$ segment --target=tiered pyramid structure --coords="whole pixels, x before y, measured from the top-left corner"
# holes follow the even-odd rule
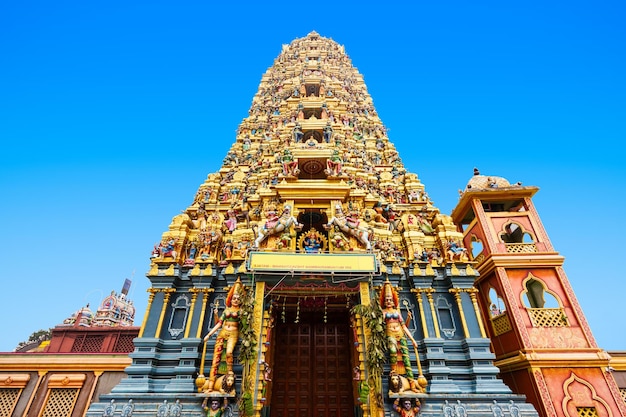
[[[311,32],[307,37],[286,45],[274,64],[264,75],[247,117],[240,124],[236,138],[219,171],[210,175],[200,187],[191,206],[175,219],[155,251],[155,261],[172,260],[186,267],[198,267],[205,264],[236,263],[245,259],[248,251],[255,249],[302,252],[307,250],[305,240],[307,233],[318,236],[323,252],[335,253],[373,249],[385,260],[393,259],[400,265],[425,256],[445,257],[449,241],[458,241],[461,237],[447,217],[438,215],[416,174],[408,173],[376,112],[363,80],[340,45]],[[259,237],[283,211],[286,205],[303,227],[298,233],[273,233],[265,239]],[[339,208],[354,226],[354,233],[327,231],[325,226]]]
[[[317,415],[366,416],[394,415],[402,405],[425,416],[537,416],[534,408],[499,379],[473,284],[478,274],[463,241],[463,231],[434,206],[417,175],[406,170],[375,109],[363,79],[340,44],[313,32],[286,45],[265,74],[221,167],[202,183],[188,208],[175,217],[154,248],[148,277],[151,283],[148,307],[126,378],[109,393],[101,395],[86,414],[91,417],[118,416],[123,404],[135,416],[201,416],[213,400],[230,415],[281,416]],[[227,386],[229,374],[237,380],[234,387]]]

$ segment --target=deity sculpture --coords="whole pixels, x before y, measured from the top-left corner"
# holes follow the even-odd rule
[[[239,337],[239,330],[242,298],[245,290],[239,278],[234,284],[229,291],[225,302],[226,306],[219,319],[215,325],[204,338],[205,343],[209,340],[211,336],[219,331],[215,344],[210,373],[203,390],[206,393],[213,391],[214,386],[218,373],[225,374],[233,371],[233,364],[234,360],[233,353]]]

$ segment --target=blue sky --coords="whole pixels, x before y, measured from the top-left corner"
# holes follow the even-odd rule
[[[6,246],[0,253],[3,300],[0,322],[0,351],[10,351],[33,332],[55,326],[88,302],[94,309],[111,290],[120,291],[126,277],[134,280],[130,295],[137,308],[136,325],[140,325],[146,308],[150,251],[175,215],[192,203],[195,192],[208,174],[218,170],[264,74],[284,44],[313,30],[344,45],[355,66],[361,71],[379,114],[409,171],[417,173],[437,207],[450,214],[474,169],[541,188],[533,199],[554,246],[566,258],[565,270],[600,347],[609,350],[626,350],[623,304],[626,281],[617,249],[623,242],[619,218],[625,204],[626,74],[626,31],[624,2],[597,1],[507,2],[372,2],[310,3],[286,2],[256,3],[135,1],[131,2],[6,2],[0,15],[0,167],[0,226]]]

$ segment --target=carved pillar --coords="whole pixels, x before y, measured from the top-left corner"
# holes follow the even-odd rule
[[[423,299],[422,294],[425,290],[423,289],[411,289],[411,292],[415,293],[417,298],[420,315],[424,338],[428,338],[429,334],[425,318],[425,313],[424,308],[422,304]]]
[[[195,304],[197,300],[197,296],[201,289],[194,287],[189,290],[190,293],[192,293],[190,311],[190,317],[187,321],[187,323],[185,331],[184,338],[188,338],[191,329],[191,325],[193,320],[193,314],[195,310]]]
[[[214,291],[214,289],[205,287],[201,290],[203,294],[202,305],[201,314],[199,320],[198,327],[196,335],[196,338],[201,338],[201,334],[203,326],[203,324],[206,312],[206,308],[208,301],[208,294]]]
[[[163,303],[161,311],[157,328],[154,337],[159,338],[162,328],[167,307],[172,293],[176,292],[176,289],[172,288],[165,288],[160,290],[164,295]]]
[[[463,290],[459,288],[452,288],[448,291],[454,295],[459,311],[465,338],[469,338],[470,336],[464,311],[463,310],[462,303],[461,294]]]
[[[465,291],[470,294],[470,296],[478,323],[481,335],[484,338],[488,337],[487,336],[482,319],[482,317],[480,313],[476,295],[479,291],[475,288],[470,288]]]
[[[149,288],[148,291],[150,293],[146,310],[138,337],[143,337],[143,336],[149,315],[150,310],[156,293],[160,291],[159,290],[155,288]]]
[[[438,321],[435,309],[433,297],[432,295],[435,291],[435,290],[431,288],[423,290],[427,296],[431,311],[435,333],[436,338],[441,338]]]

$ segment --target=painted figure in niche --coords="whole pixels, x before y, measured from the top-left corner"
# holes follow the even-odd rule
[[[295,143],[298,143],[302,141],[304,135],[302,131],[301,126],[299,123],[296,123],[292,133],[292,138]]]
[[[171,238],[166,241],[164,245],[161,245],[160,252],[162,258],[169,257],[176,258],[175,243],[176,243],[175,239]]]
[[[227,212],[227,218],[224,222],[225,226],[227,227],[228,231],[232,233],[237,227],[237,219],[235,210],[231,209],[230,208]]]
[[[323,130],[324,140],[326,143],[330,143],[331,140],[333,135],[333,131],[332,127],[330,123],[327,123]]]
[[[204,261],[210,258],[211,254],[216,246],[219,245],[222,239],[222,235],[221,231],[217,230],[213,227],[207,230],[202,230],[199,235],[199,245],[200,247],[198,257],[200,260]]]
[[[282,156],[283,175],[288,176],[297,176],[300,171],[298,168],[298,160],[294,158],[290,150],[289,149],[285,149]]]
[[[452,261],[457,260],[462,261],[467,259],[467,249],[460,246],[458,242],[454,240],[449,240],[447,244],[446,254],[448,261]]]
[[[276,243],[276,248],[279,249],[287,249],[291,248],[291,245],[292,237],[289,231],[287,230],[281,233],[277,242]]]
[[[377,201],[374,206],[373,209],[375,213],[374,217],[374,221],[377,222],[382,223],[387,225],[388,221],[385,215],[384,216],[385,211],[389,205],[388,204],[384,205],[382,201]]]
[[[399,307],[399,301],[397,293],[395,289],[387,279],[382,288],[380,302],[382,309],[390,357],[391,371],[399,375],[404,374],[411,380],[415,379],[412,372],[407,339],[411,341],[414,347],[418,345],[417,344],[405,323]]]
[[[336,226],[335,229],[330,240],[330,242],[334,248],[339,250],[346,251],[352,250],[349,240],[343,234]]]
[[[434,230],[429,222],[422,215],[418,213],[417,215],[417,219],[419,226],[420,230],[426,235],[432,235],[434,232]]]
[[[330,176],[339,176],[342,172],[342,159],[339,154],[338,150],[334,150],[332,155],[327,161],[327,165],[326,174]]]
[[[205,412],[207,417],[219,417],[223,416],[223,414],[228,404],[228,400],[224,397],[221,404],[218,398],[211,398],[210,402],[210,406],[206,404],[210,398],[206,397],[202,404],[202,407]]]
[[[151,259],[158,258],[160,255],[160,250],[161,244],[159,243],[160,244],[155,244],[150,256]]]
[[[234,246],[233,242],[229,238],[224,244],[222,248],[222,260],[224,261],[232,258]]]
[[[313,227],[307,234],[304,239],[303,242],[304,251],[307,253],[319,253],[321,249],[322,242],[316,230]]]
[[[198,240],[197,238],[192,241],[188,243],[187,252],[187,257],[184,262],[185,267],[186,266],[192,266],[195,264],[195,260],[198,250]]]
[[[250,214],[251,208],[248,202],[248,198],[245,194],[243,197],[231,206],[235,216],[236,222],[241,222],[245,221],[246,227],[250,227]],[[252,194],[256,191],[253,186],[246,192]]]
[[[204,338],[205,344],[213,334],[217,333],[212,362],[209,377],[202,389],[206,393],[213,391],[216,379],[218,374],[226,374],[233,371],[233,353],[239,337],[239,330],[242,298],[244,294],[245,289],[239,278],[228,293],[225,304],[227,304],[219,319],[215,325]]]
[[[413,203],[421,201],[420,200],[420,196],[418,191],[416,190],[411,190],[408,195],[408,199],[409,203]]]
[[[390,231],[395,232],[402,233],[404,230],[404,225],[402,222],[401,218],[395,211],[392,205],[388,205],[386,215],[388,222],[388,227]]]
[[[414,417],[418,416],[421,406],[419,399],[415,399],[415,404],[412,399],[408,398],[401,399],[397,398],[393,404],[393,408],[396,413],[401,417]]]

